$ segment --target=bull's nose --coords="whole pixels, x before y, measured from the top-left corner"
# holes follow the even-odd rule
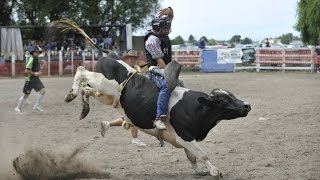
[[[249,103],[248,102],[244,102],[244,108],[249,112],[251,109],[251,107]]]

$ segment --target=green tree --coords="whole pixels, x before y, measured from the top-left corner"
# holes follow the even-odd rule
[[[189,43],[191,41],[195,41],[195,39],[193,35],[190,35],[188,39]]]
[[[286,33],[288,34],[284,34],[280,37],[281,43],[286,44],[290,44],[292,42],[293,38],[293,34],[291,33]]]
[[[193,35],[190,35],[188,39],[188,42],[191,44],[196,45],[197,43],[197,42],[194,37]]]
[[[159,0],[150,0],[146,1],[142,0],[71,0],[67,1],[61,0],[23,0],[17,2],[18,24],[44,25],[48,23],[48,22],[63,18],[69,18],[81,25],[86,25],[99,24],[103,25],[110,24],[126,24],[131,23],[133,27],[133,30],[143,27],[153,18],[160,6]]]
[[[100,15],[100,19],[102,24],[126,24],[131,23],[133,27],[134,28],[141,27],[146,24],[144,23],[147,21],[149,25],[149,23],[159,8],[160,7],[159,0],[147,0],[149,1],[141,0],[108,0],[104,1],[100,1],[102,2],[101,4],[102,14]]]
[[[173,40],[171,40],[172,45],[182,44],[186,44],[185,43],[184,39],[180,36],[175,37]]]
[[[84,17],[88,17],[85,15],[83,15],[83,10],[85,10],[87,9],[85,5],[79,3],[86,2],[84,1],[79,2],[75,0],[67,0],[69,1],[61,0],[46,0],[44,6],[43,10],[45,13],[45,14],[50,21],[53,21],[58,20],[64,17],[78,17],[80,13]],[[95,5],[92,5],[92,9],[95,9]],[[96,0],[92,0],[92,2],[97,2]],[[99,11],[96,11],[96,13],[99,13]],[[80,7],[82,8],[77,8]],[[82,21],[78,22],[79,23]]]
[[[11,18],[14,5],[15,7],[16,1],[17,0],[0,0],[0,26],[10,25],[11,24],[13,20]]]
[[[228,41],[231,43],[240,43],[241,41],[241,36],[239,35],[235,35]]]
[[[241,40],[241,44],[251,44],[252,42],[253,41],[249,38],[247,37]]]
[[[202,36],[202,37],[207,44],[208,42],[208,40],[206,36]]]
[[[45,7],[45,0],[26,0],[22,1],[18,1],[17,6],[18,23],[25,23],[31,25],[44,25],[48,22],[46,22],[46,17],[45,12],[46,14]]]
[[[304,43],[315,45],[320,44],[320,7],[320,0],[300,0],[298,3],[297,12],[298,20],[296,26],[297,32],[298,30],[301,34],[302,40]]]
[[[208,42],[209,45],[217,45],[217,41],[216,40],[212,38],[213,39],[209,39]]]

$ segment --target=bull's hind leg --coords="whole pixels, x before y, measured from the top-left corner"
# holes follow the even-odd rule
[[[192,142],[187,142],[181,139],[177,139],[177,142],[186,149],[188,150],[191,155],[191,164],[194,165],[192,163],[197,161],[202,162],[205,164],[209,171],[211,176],[214,178],[212,179],[218,180],[223,179],[222,174],[218,169],[218,168],[212,165],[209,160],[206,154],[195,140],[191,141]],[[195,156],[195,160],[194,158]]]
[[[80,120],[84,119],[86,117],[90,110],[89,101],[89,97],[92,96],[96,97],[96,98],[101,94],[94,89],[88,86],[86,82],[82,82],[81,85],[81,92],[82,106],[82,110],[80,116]]]
[[[86,93],[82,88],[81,92],[82,106],[82,110],[80,116],[80,120],[84,119],[86,117],[90,110],[89,101],[89,96],[90,98],[89,94],[86,94]]]
[[[79,66],[76,73],[71,91],[69,93],[65,99],[65,102],[69,102],[76,98],[79,92],[80,83],[83,82],[87,83],[90,87],[92,87],[95,91],[100,93],[104,95],[108,95],[109,97],[113,97],[113,101],[112,105],[115,107],[117,104],[121,94],[120,89],[120,84],[114,80],[110,80],[106,78],[103,74],[94,72],[91,72],[80,66]]]
[[[74,79],[73,83],[72,88],[69,92],[65,98],[64,102],[70,102],[76,98],[79,92],[80,84],[83,78],[83,75],[85,68],[81,66],[80,65],[77,69]]]

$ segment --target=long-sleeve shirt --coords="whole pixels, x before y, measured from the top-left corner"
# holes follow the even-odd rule
[[[164,55],[161,49],[161,45],[160,47],[161,42],[159,38],[154,35],[150,35],[146,42],[145,41],[145,46],[146,50],[150,53],[153,59],[155,59],[162,58]]]

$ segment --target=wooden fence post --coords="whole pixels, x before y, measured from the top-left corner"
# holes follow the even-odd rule
[[[51,75],[51,51],[49,51],[51,50],[47,51],[48,61],[48,66],[47,64],[48,68],[48,77],[52,76]]]
[[[82,65],[85,69],[85,51],[83,49],[82,53],[83,63]]]
[[[71,50],[71,71],[73,77],[74,74],[74,50]]]
[[[256,65],[256,72],[260,72],[260,50],[257,50],[256,53],[257,64]]]
[[[92,48],[92,54],[91,52],[92,56],[92,71],[94,71],[94,48]]]
[[[314,73],[315,71],[315,63],[316,57],[315,52],[315,48],[311,48],[311,73]],[[319,39],[320,41],[320,36]]]
[[[285,58],[286,60],[285,53],[285,49],[282,49],[281,53],[282,51],[281,55],[282,53],[282,71],[285,72],[286,65],[285,62],[286,64]]]
[[[16,76],[15,67],[16,56],[15,52],[12,52],[11,59],[11,67],[12,77],[15,77]]]
[[[59,53],[59,75],[62,76],[63,74],[63,59],[62,50],[60,50]]]

